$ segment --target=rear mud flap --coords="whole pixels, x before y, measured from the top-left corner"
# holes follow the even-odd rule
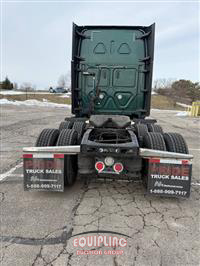
[[[64,192],[64,154],[45,154],[31,154],[25,154],[23,155],[24,187],[25,191],[35,190],[40,191],[55,191]]]
[[[178,197],[188,198],[190,195],[191,180],[192,170],[192,165],[190,160],[176,159],[168,159],[164,158],[160,159],[154,158],[149,158],[143,160],[145,165],[143,173],[143,177],[146,185],[147,190],[147,194],[157,195],[162,196],[175,197],[180,198]]]

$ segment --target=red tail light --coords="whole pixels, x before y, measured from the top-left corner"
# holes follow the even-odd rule
[[[123,165],[120,163],[115,163],[113,167],[115,172],[118,172],[119,173],[123,171]]]
[[[103,162],[100,161],[96,162],[95,167],[95,168],[98,172],[102,172],[104,170],[105,166]]]

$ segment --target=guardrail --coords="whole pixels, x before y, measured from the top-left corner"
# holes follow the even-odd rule
[[[195,101],[197,102],[193,102],[191,107],[190,105],[187,109],[188,115],[193,117],[197,117],[200,116],[200,101]]]

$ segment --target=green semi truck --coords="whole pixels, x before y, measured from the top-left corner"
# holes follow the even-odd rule
[[[78,26],[73,23],[71,74],[72,102],[72,115],[61,122],[58,129],[44,129],[37,138],[35,147],[24,148],[24,190],[64,191],[64,187],[73,185],[77,177],[87,182],[92,178],[126,180],[132,182],[136,180],[142,180],[148,194],[181,197],[189,197],[190,193],[192,164],[191,160],[193,156],[189,154],[187,145],[183,137],[177,133],[164,133],[162,127],[158,125],[156,120],[148,119],[150,112],[154,48],[155,23],[148,27],[142,26]]]

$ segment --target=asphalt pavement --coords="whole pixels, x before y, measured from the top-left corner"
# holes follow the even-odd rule
[[[151,117],[157,119],[166,132],[178,132],[184,136],[189,146],[190,151],[194,156],[191,195],[189,199],[182,199],[147,196],[141,182],[124,182],[120,181],[110,182],[91,180],[87,185],[81,180],[77,181],[73,187],[65,189],[65,193],[55,192],[24,192],[21,158],[22,152],[22,147],[33,146],[37,136],[43,128],[56,128],[63,119],[71,113],[67,108],[47,108],[6,105],[1,107],[1,151],[0,202],[0,266],[27,265],[49,265],[53,266],[74,265],[112,265],[116,266],[125,265],[150,266],[172,266],[181,265],[196,266],[200,264],[199,212],[200,180],[199,174],[200,170],[199,119],[180,116],[176,116],[176,112],[155,110],[151,111]],[[73,242],[76,234],[97,230],[114,232],[127,235],[127,246],[113,248],[104,246],[87,248],[90,252],[101,251],[103,255],[95,255],[91,254],[77,255],[77,251],[83,249],[79,247],[74,247]],[[108,255],[108,250],[122,250],[123,254]],[[106,232],[101,236],[109,236]],[[89,234],[95,236],[94,232]]]

